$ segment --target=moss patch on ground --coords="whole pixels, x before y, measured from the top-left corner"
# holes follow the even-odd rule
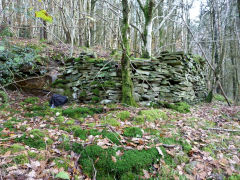
[[[137,151],[139,150],[128,150],[123,152],[125,153],[121,156],[117,156],[116,153],[118,150],[123,151],[122,149],[115,149],[111,148],[107,149],[103,149],[99,146],[95,145],[91,145],[84,148],[79,144],[75,143],[73,146],[73,151],[80,154],[81,152],[81,158],[79,159],[79,163],[83,169],[84,173],[88,174],[88,176],[93,177],[94,169],[93,164],[97,171],[97,179],[105,179],[105,177],[109,177],[109,179],[122,179],[126,178],[128,179],[131,177],[137,180],[143,169],[149,169],[153,163],[158,162],[162,156],[158,152],[156,148],[152,148],[147,150]],[[115,162],[111,159],[116,159]]]
[[[89,115],[91,116],[95,114],[101,113],[103,112],[103,108],[98,108],[82,107],[74,108],[70,107],[70,108],[63,110],[62,114],[64,115],[62,116],[65,116],[77,119],[82,117],[84,118],[88,116]]]
[[[177,102],[179,103],[171,104],[166,104],[166,106],[167,108],[175,110],[181,113],[186,113],[190,112],[190,105],[188,103],[184,102]]]
[[[158,109],[152,109],[148,110],[143,110],[139,112],[139,115],[141,116],[138,116],[134,119],[138,119],[136,120],[141,122],[143,121],[143,117],[146,121],[148,121],[152,122],[157,120],[162,119],[166,120],[168,118],[165,112],[162,111]]]
[[[53,141],[46,136],[45,133],[38,129],[34,129],[27,133],[24,133],[20,138],[16,138],[15,142],[20,142],[24,143],[24,144],[34,148],[40,149],[44,149],[46,146],[46,144],[51,144]]]
[[[130,112],[128,111],[119,111],[121,112],[117,113],[117,118],[118,118],[122,121],[124,121],[130,118]]]
[[[124,130],[123,135],[127,137],[142,137],[143,134],[141,129],[137,127],[126,127],[128,128],[124,128]]]
[[[29,97],[25,99],[24,98],[24,102],[30,104],[35,104],[39,102],[39,98],[37,97]]]
[[[107,138],[112,142],[118,145],[120,144],[120,136],[116,133],[110,132],[105,129],[101,132],[96,129],[84,130],[86,129],[76,128],[74,131],[74,136],[77,137],[78,137],[83,140],[86,140],[89,135],[91,135],[95,136],[100,135],[104,138]]]
[[[164,138],[166,137],[160,137],[159,140],[161,143],[171,145],[175,145],[177,144],[182,146],[184,152],[188,153],[192,148],[192,146],[185,140],[181,138],[173,137]]]

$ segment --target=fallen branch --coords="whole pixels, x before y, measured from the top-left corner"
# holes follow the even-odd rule
[[[2,141],[11,140],[16,138],[17,137],[19,136],[17,135],[7,138],[3,139],[0,139],[0,141]]]
[[[233,132],[240,132],[240,130],[232,130],[219,128],[209,128],[206,130],[213,130],[220,131]]]
[[[162,144],[163,147],[169,148],[173,148],[177,145],[174,145]]]

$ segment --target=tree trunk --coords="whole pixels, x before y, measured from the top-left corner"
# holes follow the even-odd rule
[[[144,6],[142,4],[141,0],[137,0],[138,3],[140,7],[144,14],[145,22],[144,27],[144,31],[142,35],[143,42],[142,55],[143,58],[150,58],[152,54],[152,31],[153,21],[152,23],[153,17],[153,13],[154,5],[154,0],[147,0]]]
[[[129,9],[128,0],[122,0],[122,11],[123,17],[121,30],[122,32],[122,50],[123,50],[121,62],[122,68],[122,103],[132,106],[136,106],[136,103],[133,96],[133,85],[131,77],[130,65],[130,61],[129,57],[130,53],[129,46],[129,36],[128,38],[129,30]]]
[[[237,0],[238,10],[239,20],[240,18],[240,0]]]
[[[90,28],[90,39],[89,37],[90,41],[90,46],[93,46],[95,42],[95,21],[94,23],[95,19],[94,21],[90,20],[89,24]],[[94,18],[94,13],[95,7],[97,0],[91,0],[91,10],[90,12],[91,18]]]

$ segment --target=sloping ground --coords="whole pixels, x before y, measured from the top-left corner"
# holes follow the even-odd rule
[[[55,179],[59,178],[66,179],[148,179],[160,177],[162,179],[240,179],[240,107],[227,107],[224,103],[218,102],[211,104],[203,104],[192,107],[190,113],[183,114],[167,109],[133,108],[125,107],[115,104],[104,106],[77,104],[70,104],[61,108],[49,109],[47,98],[42,97],[36,98],[14,92],[9,92],[11,100],[10,105],[0,110],[0,156],[1,178],[6,179]]]

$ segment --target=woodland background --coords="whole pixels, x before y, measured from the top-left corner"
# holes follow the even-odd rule
[[[219,86],[214,84],[219,80],[228,97],[237,100],[239,95],[239,48],[239,28],[240,24],[239,15],[239,0],[207,0],[200,3],[200,16],[191,20],[189,11],[193,8],[194,0],[148,0],[144,1],[136,0],[131,0],[129,3],[129,26],[131,56],[140,57],[158,56],[161,51],[182,51],[201,55],[209,61],[208,72],[208,89],[221,93]],[[0,6],[1,34],[9,33],[13,36],[20,37],[45,39],[49,42],[59,42],[63,44],[71,44],[69,54],[73,55],[74,46],[96,47],[108,50],[112,50],[121,49],[121,42],[122,6],[121,1],[117,0],[110,1],[108,0],[2,0]],[[35,17],[37,12],[44,9],[51,19],[50,22]]]

